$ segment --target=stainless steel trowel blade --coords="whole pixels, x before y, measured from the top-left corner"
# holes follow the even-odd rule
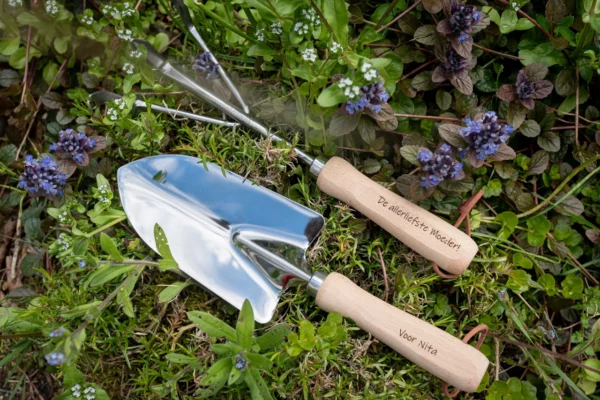
[[[239,309],[247,298],[252,304],[256,321],[265,323],[272,319],[282,288],[293,275],[282,269],[281,265],[289,262],[290,269],[305,270],[306,277],[311,277],[306,266],[305,251],[322,229],[324,222],[321,215],[284,197],[210,163],[205,164],[197,158],[178,155],[166,155],[145,158],[126,165],[118,170],[118,185],[122,204],[130,222],[138,234],[153,250],[157,251],[154,235],[154,224],[160,225],[164,231],[174,258],[183,272],[211,291]],[[273,255],[278,266],[273,265]]]

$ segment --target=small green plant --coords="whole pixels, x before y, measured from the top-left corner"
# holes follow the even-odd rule
[[[305,352],[314,353],[323,359],[327,359],[331,349],[338,344],[346,340],[346,332],[342,324],[342,317],[340,313],[334,312],[328,315],[327,319],[317,329],[309,320],[301,320],[299,327],[299,334],[291,332],[288,336],[288,341],[286,345],[287,354],[295,358]]]
[[[208,313],[199,311],[192,311],[187,313],[189,319],[208,335],[215,339],[226,339],[226,343],[216,343],[211,346],[211,351],[222,357],[213,364],[200,381],[201,388],[197,390],[196,395],[200,398],[206,398],[216,395],[225,385],[232,386],[244,383],[248,386],[253,400],[267,400],[273,398],[262,375],[262,371],[269,371],[273,363],[269,355],[276,357],[278,348],[282,347],[284,339],[290,330],[290,326],[286,324],[278,325],[260,337],[253,337],[255,325],[253,310],[249,301],[245,300],[237,321],[236,329]]]

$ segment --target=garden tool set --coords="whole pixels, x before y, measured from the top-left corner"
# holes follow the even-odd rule
[[[309,166],[310,172],[317,177],[317,186],[324,192],[344,202],[368,217],[415,251],[453,274],[462,274],[471,262],[478,249],[476,243],[466,234],[445,221],[378,184],[362,174],[346,161],[338,157],[334,157],[328,160],[321,156],[315,158],[298,148],[294,148],[297,157]],[[134,40],[133,44],[137,47],[145,47],[147,56],[146,60],[151,66],[192,94],[204,100],[247,127],[251,128],[270,140],[282,142],[291,147],[291,143],[273,133],[262,123],[202,87],[194,80],[176,68],[156,51],[148,41]]]
[[[118,170],[118,183],[121,200],[129,221],[142,239],[154,250],[160,252],[155,237],[155,225],[161,226],[180,271],[240,310],[245,299],[251,302],[257,322],[264,323],[270,321],[276,309],[281,292],[293,280],[307,281],[308,291],[315,296],[317,305],[327,312],[338,312],[407,358],[458,389],[471,392],[476,390],[488,366],[488,360],[481,352],[440,329],[369,294],[342,275],[334,272],[328,275],[310,270],[304,252],[318,236],[325,222],[321,215],[293,201],[213,164],[189,156],[165,155],[141,159],[124,166]],[[455,275],[463,273],[477,252],[477,246],[471,238],[446,222],[366,177],[341,158],[314,157],[275,134],[261,122],[250,116],[241,96],[219,65],[219,73],[243,108],[239,109],[211,92],[166,60],[147,41],[135,40],[132,44],[139,49],[144,48],[148,64],[195,96],[210,104],[240,123],[258,132],[265,138],[289,146],[317,179],[317,186],[324,192],[348,204],[381,226],[412,249]],[[187,9],[181,1],[174,2],[186,26],[204,50],[209,51],[193,24]],[[196,120],[224,125],[229,123],[150,104],[150,109]],[[107,92],[96,92],[92,96],[97,103],[105,103],[116,96]],[[136,100],[135,107],[148,107],[140,100]]]
[[[285,197],[253,183],[249,180],[193,157],[178,155],[161,155],[138,160],[119,168],[118,183],[120,198],[129,221],[138,234],[154,251],[159,252],[154,233],[156,223],[162,228],[174,259],[182,272],[237,308],[241,308],[245,298],[251,302],[257,322],[270,322],[282,291],[295,277],[308,282],[308,291],[315,296],[317,305],[327,312],[337,311],[410,360],[457,388],[471,392],[477,388],[489,364],[487,359],[481,352],[440,329],[393,306],[368,293],[343,276],[335,272],[328,275],[310,271],[304,252],[319,234],[325,222],[321,215]]]

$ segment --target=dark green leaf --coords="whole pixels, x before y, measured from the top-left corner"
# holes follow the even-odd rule
[[[328,132],[330,136],[335,138],[343,136],[349,134],[357,128],[361,115],[360,113],[348,114],[343,108],[339,108],[333,115],[329,127]]]
[[[549,152],[556,152],[560,150],[561,144],[559,135],[555,132],[551,131],[548,131],[543,133],[537,137],[537,142],[540,148]]]
[[[527,175],[537,175],[541,174],[547,170],[549,162],[549,156],[547,152],[543,150],[538,151],[531,157],[529,167],[527,171]]]
[[[520,129],[521,133],[525,136],[531,138],[536,137],[541,133],[541,129],[539,125],[536,121],[532,120],[526,120],[521,124]]]
[[[100,236],[101,247],[113,260],[121,263],[124,259],[113,240],[109,236],[102,232]]]
[[[576,91],[577,82],[575,72],[572,68],[567,68],[561,70],[556,77],[554,86],[557,93],[562,96],[565,97],[573,95]]]

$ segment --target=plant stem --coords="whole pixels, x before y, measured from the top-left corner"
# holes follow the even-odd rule
[[[106,224],[87,234],[86,235],[88,238],[93,236],[96,234],[101,232],[114,225],[123,221],[127,218],[126,216],[122,216]]]
[[[433,120],[445,121],[456,122],[461,122],[461,119],[448,117],[434,116],[427,115],[423,115],[403,114],[397,113],[393,115],[397,117],[408,118],[424,119]]]
[[[517,13],[521,15],[527,19],[531,22],[543,33],[552,41],[553,40],[553,36],[547,31],[534,19],[526,13],[519,9]],[[502,3],[506,5],[510,6],[509,2],[505,0],[498,0]]]
[[[416,0],[414,4],[409,7],[391,21],[387,24],[383,26],[376,30],[377,33],[387,28],[399,20],[407,14],[419,4],[420,4],[422,0]],[[378,27],[380,24],[387,15],[388,14],[385,14],[377,25]],[[395,6],[396,3],[393,3],[388,10]]]
[[[425,68],[433,63],[437,62],[439,60],[435,59],[432,59],[418,67],[410,72],[399,78],[397,82],[398,82],[405,79],[414,74]]]
[[[475,47],[487,52],[507,58],[515,60],[523,60],[523,58],[503,53],[484,47],[479,45],[475,43],[473,43],[473,47]]]
[[[590,25],[588,22],[587,24],[585,24],[580,34],[580,38],[575,49],[571,55],[571,56],[574,60],[576,57],[581,51],[586,43],[588,34],[589,33]],[[598,0],[593,0],[591,5],[590,12],[593,13],[595,9],[597,1]]]
[[[397,4],[399,0],[393,0],[391,4],[388,7],[380,19],[377,23],[376,27],[380,27],[383,22],[395,7]]]
[[[590,165],[599,160],[600,160],[600,156],[596,156],[581,164],[579,167],[575,168],[555,190],[555,191],[537,206],[529,210],[517,215],[519,219],[533,214],[540,210],[550,203],[551,199],[560,194],[562,190],[570,180],[576,176],[580,172],[585,168]],[[600,170],[600,166],[580,182],[580,184],[584,183],[587,179],[591,178],[591,176]],[[554,204],[552,208],[562,203],[567,196],[563,196],[559,201]],[[543,211],[547,212],[548,210]]]
[[[578,68],[575,69],[576,73],[576,92],[575,94],[576,98],[575,119],[575,143],[578,148],[579,146],[578,136],[579,132],[579,72]]]

